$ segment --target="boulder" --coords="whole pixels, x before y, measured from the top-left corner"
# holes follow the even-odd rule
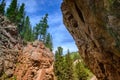
[[[19,80],[54,80],[54,74],[53,67],[54,59],[53,54],[49,49],[45,48],[44,44],[43,43],[39,41],[34,41],[36,42],[31,43],[33,42],[30,43],[25,47],[24,48],[20,56],[19,55],[18,65],[15,70],[16,79]]]

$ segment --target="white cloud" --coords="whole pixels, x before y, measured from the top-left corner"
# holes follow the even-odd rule
[[[47,22],[51,25],[55,24],[59,24],[57,23],[62,24],[62,17],[60,13],[56,12],[53,14],[49,14],[49,20],[48,18],[49,22]]]
[[[24,3],[25,3],[25,8],[27,13],[33,13],[37,12],[38,8],[39,8],[37,2],[37,0],[18,0],[18,1],[19,4]]]
[[[32,26],[35,26],[35,24],[39,23],[40,19],[41,21],[42,15],[31,15],[30,18]]]

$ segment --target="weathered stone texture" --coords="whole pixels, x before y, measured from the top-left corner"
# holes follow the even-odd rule
[[[36,41],[32,43],[27,43],[29,44],[25,47],[24,48],[19,57],[17,65],[15,71],[14,76],[16,76],[16,79],[19,80],[54,80],[54,76],[53,65],[54,59],[53,54],[49,49],[45,48],[44,44],[42,42]]]
[[[61,7],[63,15],[63,19],[64,23],[76,42],[77,45],[80,53],[85,62],[96,76],[99,80],[119,80],[120,78],[120,0],[64,0]]]
[[[17,61],[18,55],[18,47],[20,38],[18,36],[16,26],[10,22],[7,18],[1,15],[0,16],[0,80],[5,80],[7,76],[8,77],[14,76],[13,75],[16,65],[15,65]]]
[[[54,75],[53,66],[54,60],[53,53],[47,48],[46,48],[42,42],[36,41],[32,43],[27,42],[29,43],[25,45],[23,45],[22,39],[21,41],[19,34],[18,36],[17,28],[14,24],[10,22],[7,18],[1,15],[0,16],[0,80],[54,80]]]

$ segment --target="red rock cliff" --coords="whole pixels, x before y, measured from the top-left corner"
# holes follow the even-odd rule
[[[54,74],[53,69],[54,57],[52,52],[47,48],[46,48],[42,42],[38,41],[33,42],[29,43],[25,46],[23,45],[22,41],[19,36],[17,32],[17,30],[16,26],[12,23],[5,17],[0,15],[0,80],[54,80]]]
[[[64,23],[76,42],[77,45],[79,50],[80,54],[93,73],[94,73],[99,80],[119,80],[120,78],[120,1],[118,0],[64,0],[61,7],[63,15],[63,19]]]
[[[15,72],[14,76],[15,75],[17,79],[18,80],[54,80],[53,64],[54,60],[53,53],[47,48],[45,48],[44,44],[42,42],[36,41],[32,43],[27,43],[29,44],[25,47],[24,48],[20,55],[18,59],[18,61]]]

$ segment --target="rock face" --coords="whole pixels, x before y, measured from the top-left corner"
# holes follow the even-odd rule
[[[24,46],[22,41],[19,36],[17,32],[17,30],[16,26],[12,23],[5,17],[0,15],[0,80],[54,80],[54,75],[53,66],[54,60],[53,53],[47,48],[46,48],[42,42],[37,41],[29,43],[25,46]]]
[[[36,41],[32,43],[27,43],[29,44],[25,47],[24,48],[21,55],[19,57],[18,63],[15,71],[15,75],[17,79],[18,80],[54,80],[54,76],[53,67],[54,58],[53,55],[49,49],[45,48],[44,44],[42,42]]]
[[[120,78],[120,0],[64,0],[61,7],[62,10],[64,23],[76,42],[77,45],[80,53],[85,62],[89,67],[94,74],[95,74],[98,79],[99,80],[119,80]]]
[[[20,40],[20,39],[17,34],[16,26],[9,21],[9,20],[4,17],[5,16],[0,15],[0,80],[6,80],[4,79],[8,76],[9,77],[13,76],[13,75],[16,65],[15,65],[17,61],[18,55],[18,49],[20,45],[19,46]]]

